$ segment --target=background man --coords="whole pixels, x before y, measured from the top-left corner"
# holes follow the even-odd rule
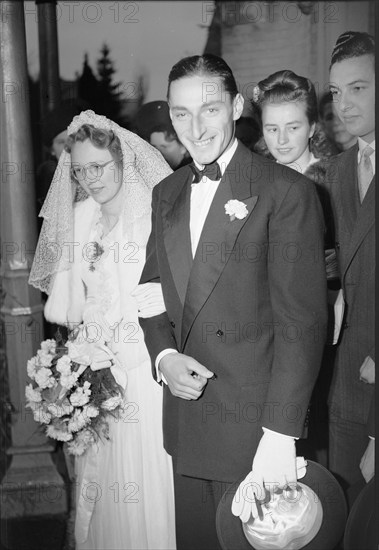
[[[375,80],[374,39],[366,33],[345,32],[338,39],[332,54],[330,73],[330,87],[338,114],[349,133],[358,137],[358,143],[347,151],[334,158],[327,173],[326,181],[330,190],[336,229],[336,247],[345,306],[344,320],[337,352],[334,374],[330,395],[329,411],[330,415],[329,467],[339,478],[347,492],[348,499],[351,504],[363,479],[369,481],[374,474],[374,404],[375,354],[374,349],[375,253]]]
[[[135,130],[137,134],[159,150],[172,169],[175,170],[191,162],[190,156],[186,149],[180,142],[173,127],[169,114],[169,110],[167,102],[163,101],[155,101],[144,104],[141,108],[138,113],[135,120]]]

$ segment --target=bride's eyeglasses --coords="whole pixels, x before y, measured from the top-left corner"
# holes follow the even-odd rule
[[[103,164],[94,163],[90,163],[84,166],[79,167],[75,166],[71,167],[71,173],[72,177],[78,181],[81,181],[86,179],[91,181],[99,179],[103,174],[104,168],[108,165],[116,161],[113,159]]]

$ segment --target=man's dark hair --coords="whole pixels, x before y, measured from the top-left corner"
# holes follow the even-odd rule
[[[223,92],[230,93],[233,99],[237,95],[238,91],[235,79],[231,69],[223,59],[217,56],[210,54],[200,55],[183,58],[173,66],[169,74],[168,81],[167,100],[169,97],[170,87],[171,83],[182,78],[192,76],[208,76],[221,78],[224,85]]]
[[[332,53],[330,68],[336,63],[344,60],[369,54],[375,55],[375,40],[370,34],[363,32],[347,31],[340,35],[337,40]]]

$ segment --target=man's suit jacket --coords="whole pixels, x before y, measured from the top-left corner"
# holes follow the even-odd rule
[[[321,209],[313,183],[297,173],[251,152],[240,143],[219,185],[207,216],[194,259],[192,259],[189,227],[192,172],[187,166],[169,176],[154,189],[152,231],[147,248],[147,259],[140,283],[161,281],[167,313],[148,319],[140,319],[153,364],[159,352],[170,346],[194,358],[217,375],[217,380],[209,380],[199,400],[188,401],[172,396],[168,387],[164,387],[163,423],[165,448],[177,461],[177,471],[188,476],[231,482],[250,470],[253,457],[262,434],[261,426],[294,436],[301,436],[311,393],[319,368],[325,340],[326,314],[326,281],[323,251],[323,225]],[[232,199],[244,202],[249,213],[245,218],[232,220],[225,212],[225,204]]]
[[[372,385],[366,384],[359,380],[359,369],[367,355],[375,360],[375,344],[374,339],[375,313],[375,186],[372,182],[361,206],[359,199],[357,175],[358,144],[331,160],[326,179],[331,198],[334,215],[336,249],[345,301],[344,321],[339,339],[333,380],[329,400],[331,420],[338,417],[357,423],[370,424],[369,431],[373,432],[373,401],[374,389]]]

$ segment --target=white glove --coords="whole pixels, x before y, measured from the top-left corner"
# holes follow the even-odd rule
[[[115,356],[111,350],[107,346],[103,344],[98,344],[96,343],[91,345],[90,366],[91,370],[94,371],[100,370],[105,368],[109,368],[115,364],[117,360]]]
[[[87,307],[83,314],[83,321],[85,333],[84,336],[88,342],[92,343],[99,343],[108,342],[112,339],[113,335],[113,331],[110,326],[103,313],[99,310],[98,306],[91,306]]]
[[[146,318],[152,317],[160,314],[166,311],[163,297],[162,288],[160,283],[147,283],[138,285],[134,291],[130,294],[137,300],[138,306],[138,313],[139,317]]]
[[[272,493],[287,486],[296,486],[296,481],[305,475],[305,462],[303,458],[296,459],[296,455],[295,442],[294,438],[264,429],[264,433],[259,444],[253,461],[252,470],[240,484],[233,499],[232,506],[232,512],[235,516],[239,516],[242,522],[247,522],[251,515],[255,518],[259,517],[258,505],[260,509],[259,501],[266,500],[266,491]]]

